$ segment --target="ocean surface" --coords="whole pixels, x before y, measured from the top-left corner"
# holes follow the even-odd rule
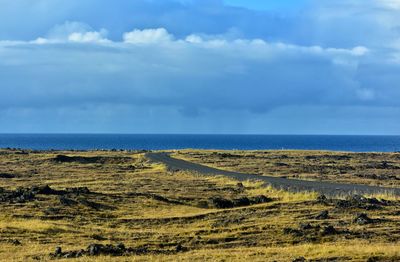
[[[171,149],[183,149],[187,148],[198,149],[229,149],[252,150],[285,149],[326,150],[342,151],[365,152],[400,152],[400,136],[341,136],[319,135],[149,135],[95,134],[0,134],[0,148],[14,148],[44,150],[62,150],[71,149],[80,150],[103,149],[129,149],[133,150],[140,149],[152,150]]]

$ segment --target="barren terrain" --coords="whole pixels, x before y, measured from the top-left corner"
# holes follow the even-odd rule
[[[202,261],[206,260],[229,261],[398,261],[400,257],[400,203],[397,197],[390,195],[340,197],[332,198],[310,192],[293,193],[268,187],[253,181],[240,182],[223,177],[209,177],[182,171],[168,171],[164,166],[148,161],[144,156],[144,152],[132,151],[33,151],[8,149],[0,151],[0,261],[7,261],[164,261]],[[215,166],[244,171],[252,171],[260,164],[259,170],[265,170],[260,154],[251,152],[255,157],[237,157],[235,161],[229,161],[230,157],[216,157],[214,163],[209,155],[227,153],[216,152],[185,151],[182,156]],[[293,163],[303,166],[313,161],[304,157],[329,153],[296,152],[296,159],[288,153],[270,151],[265,155],[270,159],[277,159],[271,165],[277,176],[302,176]],[[367,155],[365,162],[374,164],[386,161],[385,165],[398,166],[397,155],[379,157]],[[329,169],[328,180],[334,180],[337,174],[333,163]],[[397,179],[392,178],[382,181],[386,185],[398,186]],[[315,160],[314,168],[320,163],[325,171],[325,160]],[[275,166],[276,161],[289,164],[291,168]],[[384,174],[398,176],[396,169],[392,169]],[[352,172],[349,177],[363,183],[363,178],[354,176]],[[337,169],[341,170],[345,162],[337,160]],[[361,165],[361,160],[356,160],[354,166]],[[282,159],[284,153],[292,161]],[[365,177],[367,185],[372,182]]]

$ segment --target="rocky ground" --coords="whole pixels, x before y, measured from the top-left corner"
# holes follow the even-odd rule
[[[281,151],[227,151],[221,152],[206,150],[181,150],[174,153],[175,157],[181,158],[195,162],[227,170],[245,173],[291,178],[348,183],[375,185],[400,188],[400,153],[360,153],[338,152],[316,151],[291,151],[287,150]]]
[[[129,151],[57,152],[10,150],[0,150],[0,261],[116,261],[181,260],[202,261],[206,260],[249,261],[398,261],[400,257],[400,202],[397,198],[384,199],[372,196],[365,197],[357,195],[345,198],[332,198],[312,193],[290,193],[262,187],[256,182],[239,182],[224,178],[199,176],[195,174],[179,172],[169,172],[162,166],[150,163],[143,156],[143,152]]]

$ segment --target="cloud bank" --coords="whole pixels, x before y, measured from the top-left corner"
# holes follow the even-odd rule
[[[400,132],[400,124],[397,120],[400,106],[400,40],[399,1],[302,1],[295,11],[278,10],[270,11],[253,10],[229,6],[220,1],[119,1],[100,5],[96,16],[92,15],[93,1],[42,0],[33,2],[17,0],[0,11],[0,123],[2,132],[118,132],[189,133],[369,133],[395,134]],[[25,15],[26,21],[10,24],[11,14]],[[49,10],[55,10],[43,19],[38,18]],[[54,9],[56,4],[63,7]]]

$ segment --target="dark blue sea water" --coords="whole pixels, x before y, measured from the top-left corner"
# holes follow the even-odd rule
[[[97,149],[146,149],[150,150],[169,149],[183,149],[187,148],[200,149],[241,149],[246,150],[283,149],[329,150],[342,151],[367,152],[391,152],[400,151],[400,136],[340,136],[318,135],[136,135],[102,134],[0,134],[0,148],[18,148],[44,150],[53,149],[57,150],[68,149],[84,150]]]

